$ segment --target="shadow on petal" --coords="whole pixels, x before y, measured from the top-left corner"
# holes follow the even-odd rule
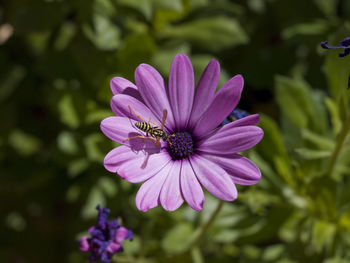
[[[153,138],[145,137],[145,136],[135,132],[130,132],[128,135],[128,141],[131,149],[135,152],[143,151],[146,154],[156,154],[160,152],[161,147],[161,143],[157,146],[155,146],[155,139]]]

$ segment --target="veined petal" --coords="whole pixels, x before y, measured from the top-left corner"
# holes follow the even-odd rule
[[[218,62],[214,59],[212,59],[207,66],[202,74],[197,86],[195,93],[192,111],[188,125],[188,128],[191,129],[194,127],[202,115],[204,111],[205,111],[212,101],[215,95],[215,91],[218,85],[220,74],[220,66]]]
[[[231,155],[218,155],[202,154],[202,156],[209,160],[215,163],[224,169],[228,173],[235,184],[244,185],[251,185],[255,184],[259,182],[261,178],[261,173],[258,167],[251,161],[245,157],[237,154]]]
[[[226,128],[230,128],[242,126],[251,126],[259,124],[260,118],[259,114],[253,114],[248,116],[247,116],[240,119],[236,120],[231,123],[224,126],[223,127],[229,126]]]
[[[232,180],[225,170],[219,166],[212,162],[198,155],[193,155],[189,157],[189,159],[192,167],[198,179],[203,186],[212,194],[218,198],[227,201],[234,201],[237,197],[237,191],[235,186]]]
[[[167,95],[163,78],[161,76],[154,68],[149,65],[145,64],[140,64],[137,68],[135,72],[135,79],[136,83],[141,95],[145,102],[145,103],[157,118],[160,123],[163,116],[163,110],[166,109],[167,111],[166,127],[171,131],[174,130],[175,126],[174,118],[169,101]]]
[[[116,173],[121,177],[126,180],[132,183],[137,183],[142,182],[148,179],[156,174],[167,164],[171,161],[171,157],[169,155],[165,150],[159,153],[153,154],[146,154],[141,151],[137,152],[133,151],[127,146],[119,146],[111,151],[107,154],[104,160],[104,165],[107,170],[111,172]]]
[[[110,86],[111,90],[114,95],[121,94],[125,94],[133,97],[143,102],[143,100],[135,84],[134,84],[128,80],[121,77],[115,77],[110,80]]]
[[[190,207],[198,211],[202,210],[204,201],[204,194],[201,186],[194,172],[190,163],[186,158],[182,162],[181,173],[180,178],[181,190],[183,197]]]
[[[163,185],[160,195],[160,204],[161,202],[163,208],[168,211],[173,211],[180,207],[184,201],[181,193],[180,186],[180,179],[181,161],[174,161],[174,162],[173,166],[168,175]]]
[[[130,147],[135,151],[145,150],[148,153],[155,153],[160,151],[160,147],[165,147],[166,143],[161,141],[157,148],[155,145],[155,138],[132,138],[138,136],[146,136],[141,131],[137,129],[134,125],[136,121],[125,117],[109,117],[104,119],[101,123],[100,127],[102,131],[106,136],[112,140]]]
[[[244,151],[254,146],[262,139],[263,135],[263,130],[256,126],[245,126],[241,127],[236,127],[229,129],[218,130],[218,132],[214,133],[209,137],[202,140],[197,143],[197,151],[202,152],[213,154],[231,154],[239,152]]]
[[[173,166],[174,162],[170,162],[154,176],[142,184],[136,196],[136,205],[139,210],[145,212],[152,208],[153,208],[159,205],[159,198],[160,192],[167,177]]]
[[[242,75],[236,75],[227,82],[216,94],[211,104],[204,113],[201,118],[197,123],[193,131],[194,136],[198,138],[202,137],[215,128],[229,115],[239,102],[244,82]]]
[[[131,96],[123,94],[114,95],[111,101],[111,107],[113,111],[117,116],[130,118],[139,122],[146,121],[144,122],[158,122],[157,118],[154,115],[144,103],[143,103]],[[152,126],[156,125],[153,123]],[[160,122],[158,125],[160,126]]]
[[[171,66],[169,76],[169,98],[175,120],[177,130],[182,130],[186,128],[189,118],[191,113],[194,95],[194,75],[193,68],[191,62],[187,56],[183,54],[177,54],[174,59]]]
[[[213,130],[213,131],[201,138],[201,140],[204,140],[209,137],[219,132],[224,132],[233,128],[238,127],[249,126],[256,125],[259,123],[260,119],[259,114],[254,114],[234,121],[217,128]]]

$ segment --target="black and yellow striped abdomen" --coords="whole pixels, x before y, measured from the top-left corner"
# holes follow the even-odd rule
[[[156,126],[156,127],[151,126],[149,123],[145,122],[136,122],[135,125],[139,130],[146,132],[146,134],[148,134],[152,137],[156,138],[160,138],[164,140],[162,141],[166,141],[168,137],[168,136],[165,131]]]
[[[147,133],[151,133],[153,130],[153,128],[149,123],[145,122],[137,122],[136,121],[135,126],[142,131],[146,132]]]

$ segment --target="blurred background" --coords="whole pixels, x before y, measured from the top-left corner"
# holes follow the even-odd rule
[[[96,204],[107,206],[112,210],[111,217],[118,217],[126,227],[134,231],[134,242],[125,242],[125,251],[113,258],[114,262],[278,262],[282,263],[309,262],[341,263],[350,262],[350,217],[349,206],[350,196],[349,137],[346,141],[335,163],[331,162],[340,132],[349,110],[347,80],[350,70],[350,57],[339,58],[336,51],[321,50],[320,42],[326,40],[336,45],[350,33],[350,0],[239,0],[235,1],[223,0],[2,0],[0,4],[0,231],[0,261],[18,263],[39,262],[87,262],[88,255],[79,251],[76,240],[96,221]],[[122,76],[132,81],[135,68],[141,63],[152,64],[166,79],[173,56],[178,53],[186,53],[192,60],[197,80],[211,58],[216,58],[221,64],[220,86],[237,73],[245,77],[245,87],[239,108],[261,115],[261,126],[265,131],[265,138],[255,149],[246,153],[260,168],[263,175],[260,184],[248,187],[239,187],[239,198],[234,202],[225,204],[217,220],[199,245],[188,252],[188,242],[195,231],[210,216],[218,201],[207,194],[203,212],[195,212],[185,204],[175,212],[166,212],[160,207],[143,214],[137,210],[134,201],[138,185],[133,185],[106,171],[102,164],[105,154],[116,145],[101,133],[98,125],[102,119],[113,114],[108,106],[112,96],[108,81],[114,76]]]

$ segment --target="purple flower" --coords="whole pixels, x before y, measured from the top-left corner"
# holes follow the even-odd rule
[[[347,37],[341,41],[339,46],[328,46],[328,41],[321,42],[321,47],[325,49],[343,49],[344,51],[343,53],[339,53],[340,58],[341,57],[344,57],[350,54],[350,37]]]
[[[255,164],[237,153],[247,150],[257,144],[263,138],[263,130],[255,125],[259,122],[259,114],[251,115],[218,128],[219,124],[233,111],[240,99],[244,81],[242,75],[236,75],[225,84],[219,91],[215,93],[219,81],[220,69],[219,63],[213,58],[205,69],[195,90],[194,75],[192,65],[188,57],[179,53],[174,59],[170,68],[169,85],[165,84],[164,80],[157,70],[146,64],[139,65],[135,72],[136,86],[128,80],[118,77],[111,79],[111,88],[114,95],[111,101],[111,108],[118,117],[108,117],[101,122],[101,129],[106,136],[115,141],[124,145],[118,147],[109,152],[105,158],[104,163],[105,168],[132,183],[144,182],[137,193],[136,204],[139,210],[146,211],[161,204],[164,209],[171,211],[176,210],[185,200],[194,210],[201,210],[204,202],[203,186],[212,194],[218,198],[227,201],[234,201],[237,197],[237,192],[235,184],[250,185],[257,183],[261,177],[260,171]],[[156,146],[155,139],[135,126],[135,122],[142,122],[138,116],[142,117],[145,121],[160,128],[165,108],[167,112],[164,130],[167,136]]]
[[[125,240],[132,240],[132,232],[124,227],[120,226],[117,220],[112,220],[108,221],[108,215],[111,211],[107,208],[103,208],[103,209],[99,206],[97,206],[98,214],[98,221],[96,225],[89,228],[88,232],[90,233],[91,237],[87,236],[82,237],[79,241],[80,245],[80,250],[86,252],[90,251],[90,256],[89,261],[92,262],[100,260],[104,263],[111,263],[111,258],[114,254],[123,250],[121,243]]]

